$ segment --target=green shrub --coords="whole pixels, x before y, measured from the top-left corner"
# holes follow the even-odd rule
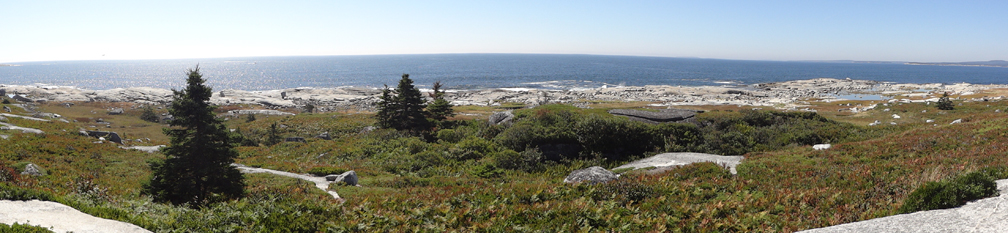
[[[636,202],[640,202],[645,199],[652,197],[657,193],[654,188],[631,179],[628,177],[624,177],[611,182],[601,184],[593,194],[593,198],[597,200],[613,200],[621,203]]]
[[[328,167],[313,167],[307,172],[310,174],[317,176],[324,176],[332,174],[341,174],[347,171],[347,170],[342,168]]]
[[[15,222],[11,225],[7,225],[0,222],[0,232],[15,233],[37,233],[54,232],[46,228],[38,226],[34,226],[26,224],[20,224]]]
[[[684,180],[698,178],[702,180],[723,179],[727,179],[732,177],[730,171],[720,165],[710,162],[704,162],[700,163],[695,163],[683,166],[668,172],[668,176],[672,176],[679,180]]]
[[[2,104],[11,104],[11,103],[8,99],[4,98],[2,102]]]
[[[499,168],[519,171],[530,172],[541,170],[543,160],[543,156],[541,152],[534,148],[527,149],[519,153],[508,149],[495,153],[491,156],[493,163]]]
[[[1008,179],[1008,167],[998,166],[994,167],[986,167],[977,171],[978,172],[986,175],[992,179],[997,180],[1004,179]]]
[[[996,184],[992,178],[986,175],[984,171],[975,171],[953,178],[955,179],[937,182],[928,182],[912,192],[907,198],[898,211],[901,213],[909,213],[928,210],[953,208],[966,204],[967,202],[996,195],[997,193],[997,188]]]
[[[140,117],[140,119],[146,121],[155,123],[159,122],[159,116],[154,112],[152,108],[148,106],[149,107],[145,107]]]
[[[702,143],[702,133],[699,128],[692,124],[676,123],[666,123],[653,126],[649,129],[648,134],[652,136],[656,147],[657,146],[663,147],[664,151],[672,152],[695,151],[698,145]]]
[[[499,177],[504,173],[498,168],[492,164],[482,164],[474,167],[471,172],[472,175],[482,178],[495,178]]]
[[[461,141],[449,149],[449,153],[452,159],[459,160],[481,159],[482,158],[489,153],[498,151],[501,149],[497,145],[492,142],[485,139],[474,137],[470,137]]]
[[[453,129],[443,129],[436,132],[436,137],[440,140],[451,143],[456,143],[465,138],[465,135]]]

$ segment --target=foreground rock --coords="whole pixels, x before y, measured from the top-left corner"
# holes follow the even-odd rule
[[[239,164],[231,164],[235,167],[244,173],[269,173],[289,177],[296,178],[312,182],[316,184],[315,186],[320,189],[327,192],[337,200],[343,200],[336,192],[328,190],[328,187],[331,182],[327,181],[325,177],[317,177],[309,175],[292,173],[288,172],[273,170],[269,169],[259,168],[250,167]]]
[[[618,177],[617,175],[610,171],[598,166],[594,166],[588,168],[572,171],[564,180],[565,183],[580,183],[584,182],[592,184],[602,183],[617,179]]]
[[[20,131],[23,133],[25,133],[44,134],[45,132],[41,130],[32,128],[20,127],[12,124],[4,123],[0,122],[0,130]]]
[[[20,201],[0,200],[0,222],[9,225],[14,223],[34,225],[49,228],[54,232],[99,233],[119,233],[152,232],[132,224],[128,223],[95,217],[84,213],[65,205],[55,202],[34,200],[28,201]]]
[[[338,175],[334,174],[325,176],[325,180],[332,182],[341,182],[347,185],[352,186],[357,186],[358,184],[358,178],[357,174],[353,171],[351,170]]]
[[[891,216],[821,228],[802,231],[808,233],[871,232],[1008,232],[1008,208],[1003,208],[1008,205],[1008,179],[996,181],[1000,194],[999,196],[978,200],[957,208],[926,211]]]
[[[96,131],[83,131],[82,135],[83,134],[87,136],[95,137],[100,139],[104,138],[103,139],[120,144],[123,144],[122,139],[116,132]]]
[[[492,125],[496,125],[505,124],[509,123],[514,117],[513,113],[509,110],[509,111],[496,112],[492,114],[492,115],[488,117],[488,123]]]
[[[24,169],[21,173],[22,175],[41,176],[43,175],[40,168],[36,165],[32,163],[30,163],[26,165]]]
[[[701,153],[683,152],[677,153],[665,153],[639,160],[614,168],[612,170],[617,170],[629,168],[632,169],[653,168],[648,172],[658,173],[673,168],[694,163],[709,162],[728,167],[731,174],[737,174],[736,167],[743,160],[744,156],[725,156]]]

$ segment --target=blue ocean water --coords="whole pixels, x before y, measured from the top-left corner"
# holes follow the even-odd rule
[[[300,87],[381,86],[385,84],[394,86],[402,74],[408,73],[418,86],[427,87],[439,80],[451,89],[474,89],[512,87],[561,89],[598,87],[604,85],[741,85],[825,77],[858,79],[910,83],[943,83],[1008,84],[1008,68],[986,67],[926,66],[898,64],[756,61],[685,58],[585,55],[514,54],[432,54],[428,55],[369,55],[347,56],[259,57],[158,60],[90,61],[64,61],[12,63],[17,66],[0,66],[0,84],[41,84],[78,87],[89,89],[105,89],[141,86],[163,88],[181,88],[185,80],[185,71],[198,65],[210,85],[215,89],[267,90]]]

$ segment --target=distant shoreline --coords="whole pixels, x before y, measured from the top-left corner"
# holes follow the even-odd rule
[[[980,62],[907,62],[903,64],[908,65],[919,65],[942,66],[953,66],[976,67],[995,67],[1008,68],[1008,61],[1000,60],[990,60],[992,61]]]
[[[921,84],[884,82],[865,80],[820,78],[814,79],[732,86],[684,86],[662,85],[624,86],[563,90],[533,89],[508,89],[500,88],[476,90],[451,90],[444,96],[456,106],[495,106],[516,104],[527,107],[556,103],[587,107],[589,103],[608,102],[650,102],[653,107],[665,107],[689,105],[728,105],[774,107],[780,109],[796,109],[808,106],[810,101],[867,100],[870,99],[856,99],[860,96],[874,96],[873,101],[934,102],[942,92],[962,96],[975,94],[987,89],[1008,89],[1008,85],[1000,84]],[[263,91],[250,91],[227,89],[215,90],[209,102],[218,105],[258,105],[268,108],[295,108],[310,105],[321,111],[344,110],[372,111],[380,96],[380,88],[342,87],[338,88],[293,88]],[[66,86],[0,85],[0,91],[8,95],[17,94],[23,100],[35,102],[128,102],[157,105],[171,103],[172,90],[145,87],[119,88],[104,90],[89,90]],[[1004,99],[1002,95],[989,99]]]

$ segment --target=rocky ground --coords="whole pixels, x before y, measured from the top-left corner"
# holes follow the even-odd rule
[[[22,201],[0,200],[0,222],[9,225],[14,223],[25,224],[47,228],[55,232],[101,233],[116,233],[151,232],[133,224],[95,217],[79,211],[71,207],[55,202],[34,200],[28,201]]]
[[[907,84],[860,80],[821,78],[815,79],[737,86],[680,86],[658,85],[606,87],[594,89],[561,90],[511,89],[464,90],[448,91],[446,98],[456,105],[496,105],[512,103],[530,106],[552,103],[563,103],[585,106],[589,103],[610,101],[619,102],[652,102],[656,106],[697,105],[726,105],[769,106],[785,109],[793,109],[803,107],[808,99],[837,100],[844,95],[864,94],[889,96],[898,99],[937,99],[936,95],[947,92],[951,95],[968,95],[992,88],[1008,88],[1008,85],[947,84]],[[343,88],[297,88],[263,91],[225,90],[216,91],[211,99],[212,103],[221,105],[240,104],[261,105],[270,108],[286,108],[313,105],[319,111],[348,110],[372,110],[380,94],[380,89],[347,87]],[[30,101],[93,101],[130,102],[146,104],[165,104],[171,101],[171,90],[142,87],[122,88],[106,90],[89,90],[60,86],[24,85],[0,85],[0,92]],[[1005,97],[997,96],[988,98],[1001,99]]]

